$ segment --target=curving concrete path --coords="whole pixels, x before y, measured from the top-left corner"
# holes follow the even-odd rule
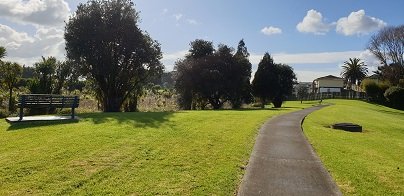
[[[257,195],[342,195],[337,186],[313,150],[302,131],[301,124],[305,116],[314,111],[320,109],[325,106],[316,106],[310,108],[276,117],[266,122],[261,128],[258,136],[243,179],[238,191],[238,195],[246,196]]]

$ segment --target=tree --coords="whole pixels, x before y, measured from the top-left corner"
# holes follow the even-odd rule
[[[13,98],[12,93],[13,95],[13,89],[14,89],[21,78],[22,74],[22,68],[19,64],[10,62],[0,62],[0,77],[1,81],[7,88],[9,92],[9,111],[13,111],[14,109]]]
[[[389,65],[379,66],[377,71],[375,72],[381,79],[389,82],[392,86],[399,84],[399,81],[403,79],[404,79],[404,66],[401,65],[397,63],[393,63]]]
[[[5,57],[7,53],[6,54],[6,49],[4,47],[0,46],[0,62],[1,60],[1,59]]]
[[[308,91],[308,87],[306,85],[298,84],[296,87],[296,93],[298,100],[300,100],[302,104],[304,98],[306,98],[307,97],[309,93]]]
[[[293,70],[293,68],[288,65],[284,64],[276,64],[276,73],[278,77],[278,81],[277,85],[275,89],[277,90],[275,96],[272,101],[273,104],[275,108],[279,108],[283,105],[282,104],[287,97],[292,94],[294,85],[297,84],[296,80],[296,76]]]
[[[38,94],[51,94],[53,89],[54,81],[54,75],[56,68],[57,61],[55,57],[47,57],[49,58],[42,57],[42,60],[34,64],[35,72],[36,76],[35,80],[33,80],[31,85],[30,88],[31,93]]]
[[[251,96],[249,83],[251,72],[251,65],[248,60],[248,53],[243,40],[239,44],[238,50],[235,54],[234,49],[226,45],[219,44],[216,51],[212,42],[204,40],[196,40],[191,42],[189,52],[184,59],[177,62],[175,67],[176,77],[175,87],[180,96],[178,101],[182,109],[194,109],[198,108],[203,109],[209,104],[215,109],[221,108],[225,102],[230,101],[233,108],[239,108],[243,102],[248,102]]]
[[[345,61],[343,67],[342,65],[342,70],[341,74],[347,84],[349,90],[350,88],[351,90],[352,84],[354,84],[359,85],[362,80],[366,77],[368,70],[364,62],[361,62],[361,59],[357,58],[349,58],[349,61]]]
[[[68,58],[78,64],[80,73],[85,76],[90,77],[95,81],[97,94],[100,94],[99,99],[105,112],[114,112],[121,111],[122,105],[131,95],[131,94],[144,85],[150,77],[161,74],[163,70],[163,66],[160,62],[162,55],[159,43],[151,38],[147,33],[140,30],[137,24],[139,19],[133,3],[129,0],[94,0],[84,4],[80,4],[75,14],[71,17],[66,25],[65,31],[66,49]]]
[[[272,101],[275,108],[279,108],[287,97],[287,96],[291,94],[293,90],[293,85],[296,84],[296,76],[291,67],[287,65],[283,64],[275,64],[272,58],[269,53],[265,53],[263,58],[258,65],[257,71],[255,74],[253,82],[252,81],[253,95],[261,99],[261,107],[264,108],[264,106],[268,101]]]
[[[272,58],[269,54],[270,53],[265,53],[263,57],[263,58],[258,65],[258,68],[255,74],[254,78],[252,82],[252,87],[254,96],[260,98],[261,104],[261,108],[264,108],[265,104],[269,101],[273,99],[275,96],[276,89],[277,83],[277,78],[275,70],[276,68],[275,64]]]
[[[367,49],[373,53],[378,59],[382,64],[375,73],[379,75],[381,79],[389,81],[393,85],[397,85],[400,79],[404,79],[404,25],[394,27],[387,27],[381,30],[376,34],[372,36],[368,45]]]
[[[379,59],[383,66],[386,66],[392,63],[397,64],[404,66],[404,25],[394,27],[387,27],[380,30],[377,34],[372,36],[369,43],[367,48]]]
[[[230,84],[231,88],[229,98],[233,108],[239,108],[242,103],[249,103],[252,101],[251,86],[250,82],[252,69],[252,66],[248,58],[249,54],[247,48],[243,39],[238,42],[237,50],[233,57],[235,62],[232,66],[232,73],[229,80],[233,82]]]

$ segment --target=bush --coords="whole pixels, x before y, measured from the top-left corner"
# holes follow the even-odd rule
[[[389,85],[385,83],[381,82],[377,82],[374,80],[365,79],[362,83],[362,87],[365,91],[368,97],[368,100],[372,102],[383,103],[385,102],[384,92],[389,88]]]
[[[397,109],[404,109],[404,88],[398,87],[399,86],[396,86],[388,88],[384,94],[385,97],[388,102],[389,106],[390,106]]]
[[[6,118],[8,116],[8,112],[4,109],[0,109],[0,118]]]

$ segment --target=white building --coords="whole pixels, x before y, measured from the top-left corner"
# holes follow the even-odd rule
[[[313,91],[312,92],[316,94],[322,93],[333,94],[337,93],[341,93],[343,88],[344,88],[344,79],[342,78],[331,75],[329,75],[327,76],[321,77],[314,80],[312,85],[313,87]]]

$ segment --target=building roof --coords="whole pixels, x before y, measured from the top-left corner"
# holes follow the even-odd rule
[[[328,80],[326,79],[331,80],[343,80],[343,78],[337,77],[332,75],[328,75],[323,77],[321,77],[314,80]]]

